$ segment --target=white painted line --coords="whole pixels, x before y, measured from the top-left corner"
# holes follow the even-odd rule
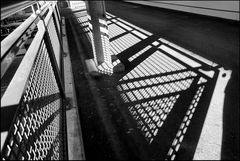
[[[194,156],[193,160],[221,160],[222,136],[223,130],[223,110],[225,95],[225,89],[228,82],[231,76],[232,71],[230,70],[227,71],[222,68],[221,67],[219,74],[214,91],[212,97],[206,117],[202,130],[200,137]],[[223,77],[223,74],[225,74],[225,77]]]

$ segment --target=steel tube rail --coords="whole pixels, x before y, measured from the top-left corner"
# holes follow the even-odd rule
[[[22,10],[32,5],[38,3],[35,1],[23,1],[25,2],[20,2],[12,5],[1,8],[1,20],[2,20]]]
[[[6,121],[11,122],[8,128],[3,130],[7,132],[7,137],[3,140],[1,137],[1,142],[5,142],[1,148],[1,158],[5,160],[19,159],[26,160],[41,160],[39,159],[63,160],[67,159],[66,140],[65,107],[64,103],[65,95],[63,85],[61,81],[60,68],[57,63],[57,60],[61,60],[62,54],[56,52],[61,52],[59,37],[57,36],[58,28],[55,20],[60,20],[55,16],[59,16],[52,11],[56,8],[56,3],[52,2],[53,8],[50,8],[46,16],[41,16],[44,14],[40,13],[38,14],[39,20],[37,23],[38,30],[24,57],[6,91],[2,97],[1,102],[1,116],[4,116],[5,120],[1,117],[1,125]],[[57,47],[54,41],[58,41],[59,45]]]
[[[14,49],[14,45],[18,47],[17,43],[18,44],[20,45],[23,42],[19,43],[19,42],[24,40],[22,39],[26,33],[26,31],[30,29],[32,27],[30,26],[36,25],[38,20],[39,20],[37,15],[34,13],[28,18],[18,27],[3,40],[1,42],[1,79],[5,73],[15,57],[15,53],[10,52],[13,47]],[[47,2],[46,4],[41,7],[39,12],[40,12],[42,16],[47,10],[49,5]]]
[[[36,20],[37,16],[34,14],[32,15],[26,20],[15,30],[6,37],[1,43],[1,58],[3,58],[10,49],[16,42],[17,41],[18,41],[25,32],[34,21]]]
[[[3,57],[6,53],[23,34],[36,19],[38,17],[34,14],[33,14],[26,20],[17,28],[10,34],[1,42],[1,60]],[[49,4],[44,4],[46,5],[42,6],[40,10],[45,10]],[[41,13],[43,14],[45,12],[47,12],[45,11],[43,12]]]
[[[24,91],[26,83],[28,79],[28,74],[29,74],[31,70],[35,59],[40,47],[40,45],[42,42],[45,30],[45,28],[40,28],[28,50],[23,59],[21,64],[15,74],[4,95],[1,100],[1,106],[4,107],[12,106],[18,104],[19,104],[20,100],[22,96],[22,92]]]

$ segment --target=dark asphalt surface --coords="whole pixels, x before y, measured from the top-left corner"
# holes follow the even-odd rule
[[[232,76],[226,88],[225,105],[224,103],[223,130],[222,159],[239,159],[239,49],[240,45],[239,38],[239,23],[215,18],[212,18],[179,12],[175,12],[164,9],[157,8],[128,3],[106,1],[106,8],[107,12],[111,13],[118,17],[123,19],[154,34],[164,38],[200,55],[222,66],[226,69],[232,70]]]
[[[213,19],[185,13],[181,12],[175,12],[163,9],[145,6],[129,3],[116,2],[110,1],[106,1],[106,10],[111,13],[125,20],[150,32],[161,37],[163,37],[170,41],[198,54],[208,59],[216,62],[222,65],[227,68],[238,69],[239,65],[239,29],[238,27],[239,23],[232,24],[231,22],[223,21],[220,19]]]
[[[224,67],[233,71],[231,80],[229,82],[226,90],[226,98],[224,108],[224,121],[222,154],[222,159],[239,159],[239,80],[239,36],[238,24],[229,21],[225,21],[188,14],[176,12],[170,12],[166,10],[161,10],[157,8],[143,6],[120,2],[106,1],[106,8],[107,12],[111,13],[158,36],[164,38],[219,64]],[[115,92],[116,84],[118,80],[119,76],[110,77],[106,76],[95,80],[95,85],[90,84],[84,73],[83,66],[79,63],[81,59],[76,49],[76,45],[71,38],[73,35],[67,26],[68,37],[72,63],[77,96],[82,126],[84,143],[86,155],[86,159],[99,159],[103,160],[116,159],[157,159],[158,155],[154,146],[151,147],[144,143],[144,138],[135,130],[130,129],[132,124],[125,108]],[[104,104],[100,107],[89,89],[93,88]],[[86,54],[85,57],[89,57],[88,48],[83,46],[82,52]],[[101,115],[99,111],[105,115]],[[184,158],[189,158],[189,155]],[[109,126],[111,130],[109,133]],[[80,35],[79,39],[82,39]]]

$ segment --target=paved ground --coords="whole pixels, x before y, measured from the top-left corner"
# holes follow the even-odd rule
[[[233,159],[239,158],[239,144],[238,146],[239,138],[239,46],[240,48],[239,39],[239,29],[238,27],[239,23],[234,23],[218,20],[187,14],[169,12],[165,10],[160,10],[156,8],[130,4],[107,1],[106,5],[109,12],[114,14],[150,32],[163,36],[167,39],[202,56],[219,64],[226,68],[231,69],[233,72],[230,80],[226,89],[226,97],[223,116],[224,122],[223,146],[222,157],[224,159]]]
[[[128,64],[125,73],[115,74],[110,77],[106,75],[96,80],[91,78],[85,73],[84,66],[78,62],[83,62],[84,55],[80,56],[78,52],[85,53],[85,57],[92,57],[89,53],[89,47],[85,43],[85,48],[80,44],[76,44],[73,39],[69,39],[69,43],[75,83],[82,126],[85,149],[87,159],[165,159],[167,152],[171,158],[172,154],[169,150],[176,133],[181,122],[184,117],[187,106],[198,89],[196,82],[185,91],[177,93],[179,96],[173,94],[166,98],[159,97],[159,101],[163,104],[173,104],[174,107],[165,109],[171,111],[162,127],[156,128],[154,124],[147,125],[151,130],[143,130],[147,127],[142,125],[148,123],[149,120],[139,114],[137,119],[131,113],[135,107],[141,110],[145,108],[144,101],[131,102],[130,105],[120,99],[121,93],[116,90],[116,86],[123,84],[118,80],[137,66],[143,59],[136,61],[131,65]],[[157,38],[163,37],[168,40],[197,53],[219,64],[224,67],[233,71],[231,79],[226,89],[226,98],[224,108],[222,159],[239,159],[239,104],[238,100],[239,92],[239,76],[238,72],[239,68],[238,56],[239,46],[239,40],[238,36],[239,30],[234,23],[185,14],[178,13],[119,2],[106,1],[107,11],[112,14],[146,30],[155,35],[144,42],[148,43]],[[177,155],[177,159],[192,159],[200,133],[201,127],[205,117],[207,109],[203,108],[208,106],[214,82],[209,79],[207,84],[205,84],[208,92],[204,92],[198,106],[202,107],[201,110],[196,111],[186,134]],[[145,44],[140,44],[117,56],[125,61],[127,56],[132,56],[131,53],[138,50]],[[83,33],[80,27],[75,22],[75,27],[78,32],[79,39],[83,40]],[[146,99],[148,104],[154,109],[154,105],[161,106],[152,101],[158,102],[158,99],[151,100]],[[69,27],[67,27],[68,37],[74,36]],[[156,133],[156,137],[152,137],[149,133],[153,129]],[[150,56],[157,49],[152,49],[153,50],[145,53]],[[178,74],[176,70],[165,75]],[[146,81],[145,77],[137,80],[142,81]],[[180,97],[176,104],[175,103],[176,97]],[[189,70],[197,71],[191,68],[186,68]],[[164,129],[158,133],[157,129]],[[195,76],[193,80],[199,80]],[[124,82],[131,82],[128,79]],[[153,112],[150,113],[146,112],[150,116]],[[135,113],[140,112],[135,109]],[[174,79],[173,83],[178,82]],[[67,21],[67,26],[69,25],[69,21]],[[134,91],[129,89],[126,91]]]
[[[187,89],[165,97],[159,96],[153,99],[148,99],[127,103],[120,99],[121,95],[134,91],[129,89],[120,92],[115,88],[120,85],[124,86],[124,83],[118,81],[134,69],[148,57],[158,50],[154,47],[130,64],[127,60],[134,54],[144,47],[151,44],[155,40],[162,37],[217,63],[227,69],[232,70],[232,75],[225,91],[226,94],[224,103],[223,120],[223,137],[221,159],[239,159],[239,69],[239,31],[238,24],[230,21],[225,21],[177,12],[170,12],[166,10],[120,2],[106,1],[106,8],[108,12],[126,21],[144,29],[152,33],[150,37],[118,55],[119,59],[123,61],[127,67],[124,73],[115,74],[110,77],[106,75],[97,79],[92,79],[86,72],[83,61],[84,57],[89,59],[92,55],[89,52],[89,44],[75,42],[72,38],[74,36],[69,25],[69,21],[66,22],[75,84],[82,127],[86,155],[86,159],[165,159],[167,153],[171,152],[169,149],[176,134],[183,118],[185,118],[186,105],[190,102],[196,91],[198,91],[196,82],[199,78],[199,74],[196,69],[187,67],[187,70],[197,72],[197,77],[190,75],[185,78],[179,79],[184,82],[189,79],[195,79],[194,85]],[[193,119],[191,119],[191,125],[188,129],[177,155],[177,159],[192,159],[196,148],[198,139],[203,122],[206,115],[207,108],[201,108],[201,110],[196,110]],[[149,119],[145,116],[150,116],[156,111],[155,107],[160,107],[159,101],[162,105],[173,104],[173,108],[166,108],[162,109],[165,114],[170,110],[171,112],[168,116],[162,115],[165,120],[163,125],[159,122],[148,124]],[[209,88],[202,96],[198,106],[203,107],[207,107],[214,85],[214,80],[209,79],[205,85]],[[75,26],[79,36],[79,40],[87,43],[87,40],[77,22]],[[21,60],[19,56],[8,70],[15,71]],[[5,90],[5,86],[9,83],[8,79],[3,79],[1,86],[1,97]],[[165,74],[165,76],[176,74],[181,74],[185,72],[174,70]],[[154,76],[148,76],[150,77],[134,79],[140,81],[146,81]],[[150,111],[144,113],[144,109],[151,105]],[[113,41],[125,35],[119,35],[110,40]],[[129,83],[134,81],[126,79],[122,82]],[[165,84],[176,83],[178,81],[174,80]],[[155,128],[159,123],[162,127]],[[8,73],[13,76],[13,71]],[[175,104],[175,99],[180,100]],[[133,43],[129,41],[125,45]],[[164,77],[158,73],[158,77]],[[134,86],[134,89],[142,89]],[[134,111],[135,107],[140,110]],[[160,131],[162,128],[165,133]],[[142,112],[138,116],[138,112]],[[7,78],[11,77],[6,75]]]
[[[231,69],[233,71],[232,76],[226,89],[226,94],[223,117],[224,121],[222,157],[222,159],[235,159],[239,158],[239,81],[239,46],[240,48],[239,39],[239,23],[235,23],[198,16],[189,14],[185,14],[178,12],[169,12],[166,10],[160,10],[156,8],[130,4],[107,1],[106,5],[107,11],[126,20],[127,21],[155,34],[158,34],[175,43],[217,63],[220,64],[227,69]]]
[[[161,10],[157,8],[150,7],[127,3],[107,1],[106,4],[107,11],[121,18],[161,37],[164,37],[170,41],[174,42],[185,48],[190,50],[209,59],[219,63],[226,67],[238,69],[239,65],[239,33],[238,24],[227,23],[220,20],[214,20],[203,17],[188,14],[184,14],[180,12],[170,12],[166,10]]]

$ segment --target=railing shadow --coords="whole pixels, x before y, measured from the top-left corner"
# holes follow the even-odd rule
[[[153,35],[113,15],[108,14],[109,21],[110,41],[112,53],[116,55],[125,66],[127,70],[122,74],[115,74],[117,88],[120,97],[122,101],[122,105],[121,110],[129,114],[128,119],[132,119],[132,126],[140,132],[144,137],[146,142],[142,144],[149,153],[148,154],[151,159],[193,159],[193,157],[206,115],[211,96],[217,76],[217,71],[203,62],[202,62],[185,54],[181,59],[183,52],[159,39],[158,35]],[[204,69],[212,70],[215,75],[211,78],[198,71]],[[178,51],[181,54],[173,54]]]
[[[119,102],[117,108],[120,113],[115,117],[123,117],[128,125],[128,130],[125,129],[119,130],[122,138],[127,138],[132,149],[133,155],[137,155],[136,151],[144,153],[144,157],[152,159],[193,159],[194,155],[201,132],[208,108],[218,75],[218,65],[201,58],[194,56],[182,48],[165,40],[158,35],[154,35],[107,12],[107,14],[111,55],[115,55],[117,59],[112,61],[114,66],[121,62],[125,65],[125,71],[121,73],[114,73],[110,78],[107,74],[102,78],[101,86],[103,85],[105,89],[112,89],[115,96],[108,96],[108,99],[117,98],[113,101]],[[77,23],[81,26],[79,30],[84,37],[90,32],[87,26],[87,15],[85,16],[77,17]],[[141,153],[138,157],[141,158]]]

